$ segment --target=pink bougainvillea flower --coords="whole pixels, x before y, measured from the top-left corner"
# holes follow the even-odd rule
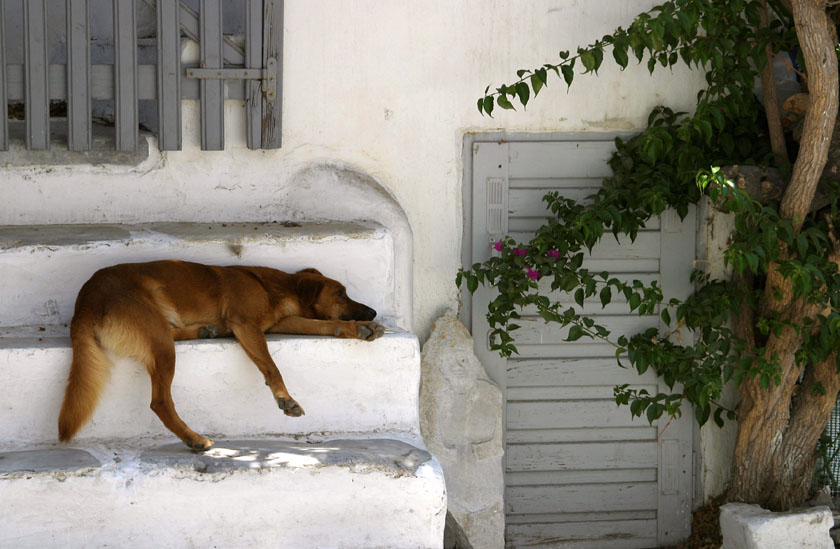
[[[558,258],[562,255],[561,254],[559,251],[555,250],[550,250],[546,252],[546,256],[547,255],[554,258]]]
[[[531,267],[526,267],[526,273],[528,277],[532,280],[538,280],[540,276],[539,272],[530,268]]]
[[[497,251],[502,251],[502,239],[501,239],[494,244],[494,249]]]
[[[516,255],[521,256],[523,257],[527,255],[527,251],[519,249],[520,248],[514,248],[513,250]]]

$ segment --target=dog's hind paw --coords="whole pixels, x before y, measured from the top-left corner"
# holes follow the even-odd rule
[[[195,441],[185,441],[185,444],[190,448],[193,453],[202,453],[208,450],[213,446],[214,442],[208,439],[201,437],[203,438]]]
[[[358,338],[367,341],[371,341],[380,337],[385,334],[385,327],[377,322],[368,322],[364,323],[359,323],[357,329]]]
[[[203,327],[199,328],[198,334],[199,338],[205,339],[208,338],[215,338],[219,336],[219,331],[217,327],[212,325],[208,325]]]
[[[276,397],[277,402],[280,409],[283,410],[284,414],[293,417],[299,417],[306,414],[303,409],[294,399],[290,398],[286,399],[282,397]]]

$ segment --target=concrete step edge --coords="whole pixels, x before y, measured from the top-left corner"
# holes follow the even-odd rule
[[[390,333],[373,342],[310,336],[268,336],[268,347],[292,395],[303,407],[307,414],[294,419],[281,414],[260,373],[235,340],[191,340],[178,343],[172,393],[178,413],[191,428],[208,436],[240,437],[269,434],[306,435],[310,433],[381,432],[419,433],[419,407],[420,351],[416,336],[406,333]],[[57,420],[72,356],[68,340],[59,338],[65,345],[52,346],[50,341],[0,347],[0,380],[6,396],[0,409],[0,446],[55,442],[57,435]],[[152,436],[172,436],[149,408],[151,393],[149,377],[141,365],[130,359],[120,359],[111,367],[111,376],[92,418],[77,435],[78,440],[129,440]]]

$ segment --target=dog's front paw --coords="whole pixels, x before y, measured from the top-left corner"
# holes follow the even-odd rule
[[[306,414],[303,409],[295,400],[291,398],[276,397],[277,402],[280,409],[283,410],[284,414],[293,417],[299,417]]]
[[[370,321],[372,322],[360,322],[357,326],[357,338],[367,341],[371,341],[380,337],[385,334],[385,327],[379,323]]]

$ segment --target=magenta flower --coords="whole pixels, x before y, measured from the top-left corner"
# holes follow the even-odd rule
[[[562,255],[561,254],[559,251],[555,250],[550,250],[546,252],[546,256],[547,255],[554,258],[558,258]]]
[[[534,270],[529,267],[526,267],[526,274],[530,279],[535,281],[539,279],[540,275],[538,271]]]
[[[513,250],[516,255],[521,256],[523,257],[527,255],[527,251],[519,249],[520,248],[514,248]]]
[[[497,251],[502,251],[502,239],[501,239],[494,244],[494,249]]]

